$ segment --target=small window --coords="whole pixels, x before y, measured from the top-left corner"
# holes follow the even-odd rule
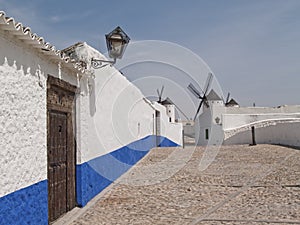
[[[209,138],[209,129],[205,129],[205,139],[208,140]]]
[[[169,110],[169,113],[171,113],[171,110]]]
[[[169,117],[169,122],[171,122],[171,117]]]

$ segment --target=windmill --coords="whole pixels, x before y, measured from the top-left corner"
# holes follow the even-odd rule
[[[164,88],[164,87],[163,85],[160,92],[158,88],[157,90],[158,98],[158,103],[159,103],[163,102],[160,100],[162,100],[162,96]]]
[[[187,87],[190,92],[196,97],[201,100],[198,107],[195,115],[194,120],[195,121],[203,103],[205,104],[205,106],[209,107],[209,105],[207,101],[207,92],[208,92],[213,79],[213,74],[211,73],[209,73],[204,87],[204,92],[200,87],[200,91],[199,92],[191,82],[188,86],[189,87]],[[201,90],[201,94],[200,92]]]
[[[225,102],[224,103],[226,107],[235,107],[240,105],[232,98],[230,100],[230,94],[229,91]]]
[[[185,113],[178,107],[179,106],[175,104],[174,101],[173,101],[168,97],[167,99],[172,103],[179,112],[181,112],[181,113],[189,122],[189,119]]]
[[[175,104],[173,100],[171,100],[168,96],[165,100],[166,102],[166,100],[168,101],[175,106],[176,110],[177,109],[188,121],[189,119],[185,113],[178,107],[179,106]],[[164,90],[164,86],[162,86],[161,90],[157,89],[158,99],[158,103],[162,103],[165,101],[162,101],[162,95]]]

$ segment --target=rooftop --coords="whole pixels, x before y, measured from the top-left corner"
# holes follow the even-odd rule
[[[56,49],[55,47],[48,42],[46,42],[44,38],[39,36],[35,33],[32,32],[30,27],[24,27],[21,22],[16,22],[14,18],[6,16],[5,12],[0,11],[0,30],[6,31],[13,38],[21,40],[25,45],[30,47],[34,49],[46,57],[50,60],[59,61],[63,63],[67,67],[74,70],[74,69],[80,73],[84,73],[85,69],[79,62],[73,61],[61,51]]]
[[[212,89],[206,97],[208,101],[218,101],[223,99]]]

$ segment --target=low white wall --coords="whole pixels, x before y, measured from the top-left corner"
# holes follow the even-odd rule
[[[270,120],[277,119],[277,120],[282,119],[287,119],[300,118],[300,113],[268,113],[264,114],[224,114],[222,115],[223,129],[225,130],[232,129],[244,126],[248,124],[266,120]]]
[[[184,135],[189,137],[191,138],[195,138],[195,126],[193,125],[183,125],[184,133]]]
[[[257,128],[255,130],[255,137],[258,144],[266,143],[273,144],[279,144],[293,146],[300,146],[300,122],[290,122],[288,123],[272,123],[270,126]],[[227,145],[232,144],[252,144],[252,136],[251,131],[249,128],[248,130],[240,132],[225,140],[223,143]]]
[[[273,107],[227,107],[225,108],[226,112],[226,114],[267,114],[286,113],[295,113],[300,112],[300,105],[281,105],[283,106]]]
[[[176,143],[180,145],[182,145],[182,131],[183,127],[181,123],[177,123],[169,122],[169,117],[167,113],[167,109],[165,106],[161,105],[156,102],[154,102],[154,107],[161,112],[160,116],[161,120],[161,136],[167,137],[167,138]]]
[[[291,124],[296,123],[300,121],[300,106],[283,106],[274,108],[260,107],[227,107],[216,105],[211,106],[213,114],[211,114],[210,110],[206,110],[199,116],[201,129],[199,131],[199,126],[196,126],[196,137],[199,137],[198,145],[204,145],[211,144],[215,145],[223,143],[226,144],[243,144],[252,142],[251,135],[251,126],[253,126],[257,129],[259,136],[258,143],[275,143],[279,140],[281,144],[290,145],[298,145],[300,137],[296,134],[299,130],[297,126],[292,126]],[[209,140],[205,140],[205,129],[209,129]],[[215,120],[218,116],[220,120],[218,125]],[[198,120],[196,124],[199,124]]]

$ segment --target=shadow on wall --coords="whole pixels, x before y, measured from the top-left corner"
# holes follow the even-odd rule
[[[289,146],[300,147],[300,122],[293,123],[283,123],[255,129],[255,138],[257,144],[276,144],[280,145]],[[240,144],[252,144],[252,137],[251,130],[247,130],[239,133],[223,141],[223,145]]]
[[[38,79],[38,83],[40,87],[44,88],[43,80],[44,81],[45,81],[47,77],[47,73],[46,75],[42,70],[41,66],[39,64],[35,65],[32,65],[32,67],[27,66],[27,67],[23,65],[19,65],[15,60],[7,59],[7,57],[4,57],[4,62],[0,66],[2,66],[5,71],[10,71],[12,68],[14,74],[15,73],[21,73],[22,76],[27,76],[29,75],[34,76]]]
[[[91,78],[88,79],[89,98],[90,104],[89,102],[90,108],[90,115],[93,117],[96,112],[96,101],[95,84],[95,79]]]

